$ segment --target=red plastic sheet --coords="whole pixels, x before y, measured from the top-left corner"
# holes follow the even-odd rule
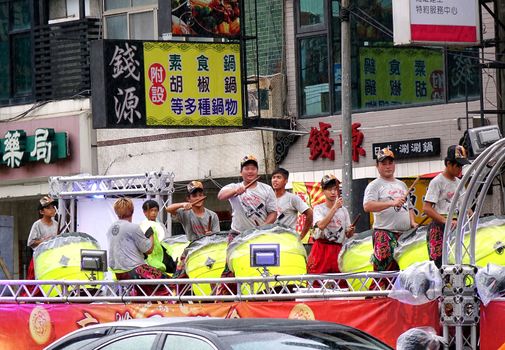
[[[505,301],[493,301],[485,307],[481,307],[480,332],[480,350],[505,350],[505,334],[504,330],[505,320]]]

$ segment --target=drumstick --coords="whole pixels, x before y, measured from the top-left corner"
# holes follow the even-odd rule
[[[210,233],[212,226],[211,228],[212,222],[212,218],[210,215],[209,217],[207,231],[209,231]]]
[[[407,199],[407,198],[411,191],[415,186],[420,179],[420,174],[414,181],[410,187],[409,188],[404,198]]]
[[[191,205],[194,205],[201,202],[202,201],[208,197],[206,196],[204,196],[198,199],[193,202],[190,202]]]
[[[246,190],[255,183],[261,178],[259,175],[258,177],[251,181],[251,182],[244,186],[245,191]],[[237,194],[234,195],[237,196]]]
[[[262,177],[259,176],[245,186],[245,188],[246,190],[255,183]]]
[[[361,216],[361,214],[357,214],[357,215],[353,221],[352,220],[351,226],[355,226],[356,222],[357,223]]]

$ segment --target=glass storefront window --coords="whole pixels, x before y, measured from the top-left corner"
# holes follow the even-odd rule
[[[140,13],[134,13],[130,15],[130,38],[134,38],[138,40],[152,40],[154,37],[153,23],[154,21],[153,16],[153,12],[144,12]]]
[[[30,21],[29,0],[17,0],[12,2],[12,22],[11,29],[13,30],[30,29]]]
[[[307,115],[324,114],[330,112],[330,100],[328,76],[328,59],[327,40],[325,36],[320,36],[316,37],[311,37],[300,40],[299,52],[300,62],[300,79],[302,95],[302,114]]]
[[[32,67],[30,34],[20,34],[12,37],[12,48],[13,60],[12,64],[13,86],[13,92],[14,96],[26,95],[31,93],[32,87]]]
[[[299,0],[299,23],[301,27],[306,26],[312,26],[326,23],[324,7],[325,0]]]
[[[105,11],[113,10],[116,9],[129,8],[130,6],[130,0],[105,0]]]
[[[122,14],[120,15],[112,15],[105,18],[106,21],[107,39],[128,39],[127,24],[127,14]]]
[[[448,73],[448,86],[449,100],[453,100],[460,101],[465,99],[465,96],[472,98],[479,96],[480,85],[478,63],[479,65],[479,58],[478,51],[474,49],[470,49],[466,50],[450,50],[447,55]]]

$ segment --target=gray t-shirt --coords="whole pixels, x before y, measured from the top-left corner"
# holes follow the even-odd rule
[[[451,204],[457,188],[460,182],[460,179],[456,178],[453,180],[448,179],[441,173],[436,176],[430,183],[424,200],[427,202],[433,203],[435,204],[434,208],[439,214],[443,215],[447,215],[449,211]]]
[[[298,213],[304,213],[309,207],[300,197],[294,194],[289,192],[285,192],[281,197],[276,197],[276,204],[277,218],[276,223],[283,226],[288,227],[294,230],[296,227]]]
[[[176,212],[176,218],[182,225],[186,234],[188,241],[192,241],[206,234],[209,228],[209,217],[211,221],[210,230],[213,233],[220,231],[220,226],[218,217],[216,213],[204,207],[204,213],[201,217],[196,215],[193,210],[184,210],[183,208],[179,208]]]
[[[351,224],[350,217],[348,211],[345,207],[342,207],[337,210],[324,230],[320,230],[319,228],[315,229],[313,235],[314,239],[318,239],[322,238],[330,241],[342,244],[347,239],[345,234],[348,228]],[[320,221],[324,219],[330,210],[325,202],[315,206],[314,209],[314,226]]]
[[[404,231],[410,229],[410,215],[409,210],[411,206],[409,197],[405,204],[400,208],[390,207],[379,212],[373,212],[374,219],[373,228],[376,229],[382,229],[392,231]],[[408,188],[402,181],[395,179],[392,181],[388,181],[378,177],[366,186],[363,202],[364,204],[370,201],[377,201],[382,202],[391,201],[397,198],[403,197],[407,194]]]
[[[57,235],[58,231],[58,224],[53,218],[51,221],[51,225],[48,225],[42,222],[42,219],[40,219],[33,223],[30,231],[27,243],[27,246],[31,247],[35,240],[48,239]]]
[[[125,220],[118,220],[110,227],[106,234],[109,242],[108,252],[109,256],[109,265],[113,270],[128,271],[132,270],[141,265],[145,264],[144,258],[143,254],[150,250],[152,245],[150,239],[146,238],[140,226]]]
[[[232,209],[232,220],[231,229],[238,232],[243,232],[246,230],[258,227],[264,225],[266,218],[268,214],[276,211],[276,200],[274,191],[271,187],[258,181],[256,187],[247,189],[245,192],[240,195],[229,198]],[[222,189],[235,189],[243,183],[228,184]]]

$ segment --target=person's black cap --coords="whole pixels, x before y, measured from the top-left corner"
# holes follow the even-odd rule
[[[454,163],[456,163],[462,166],[469,164],[470,164],[469,159],[468,161],[467,153],[464,147],[460,145],[452,145],[448,147],[447,152],[447,156],[444,160]]]

